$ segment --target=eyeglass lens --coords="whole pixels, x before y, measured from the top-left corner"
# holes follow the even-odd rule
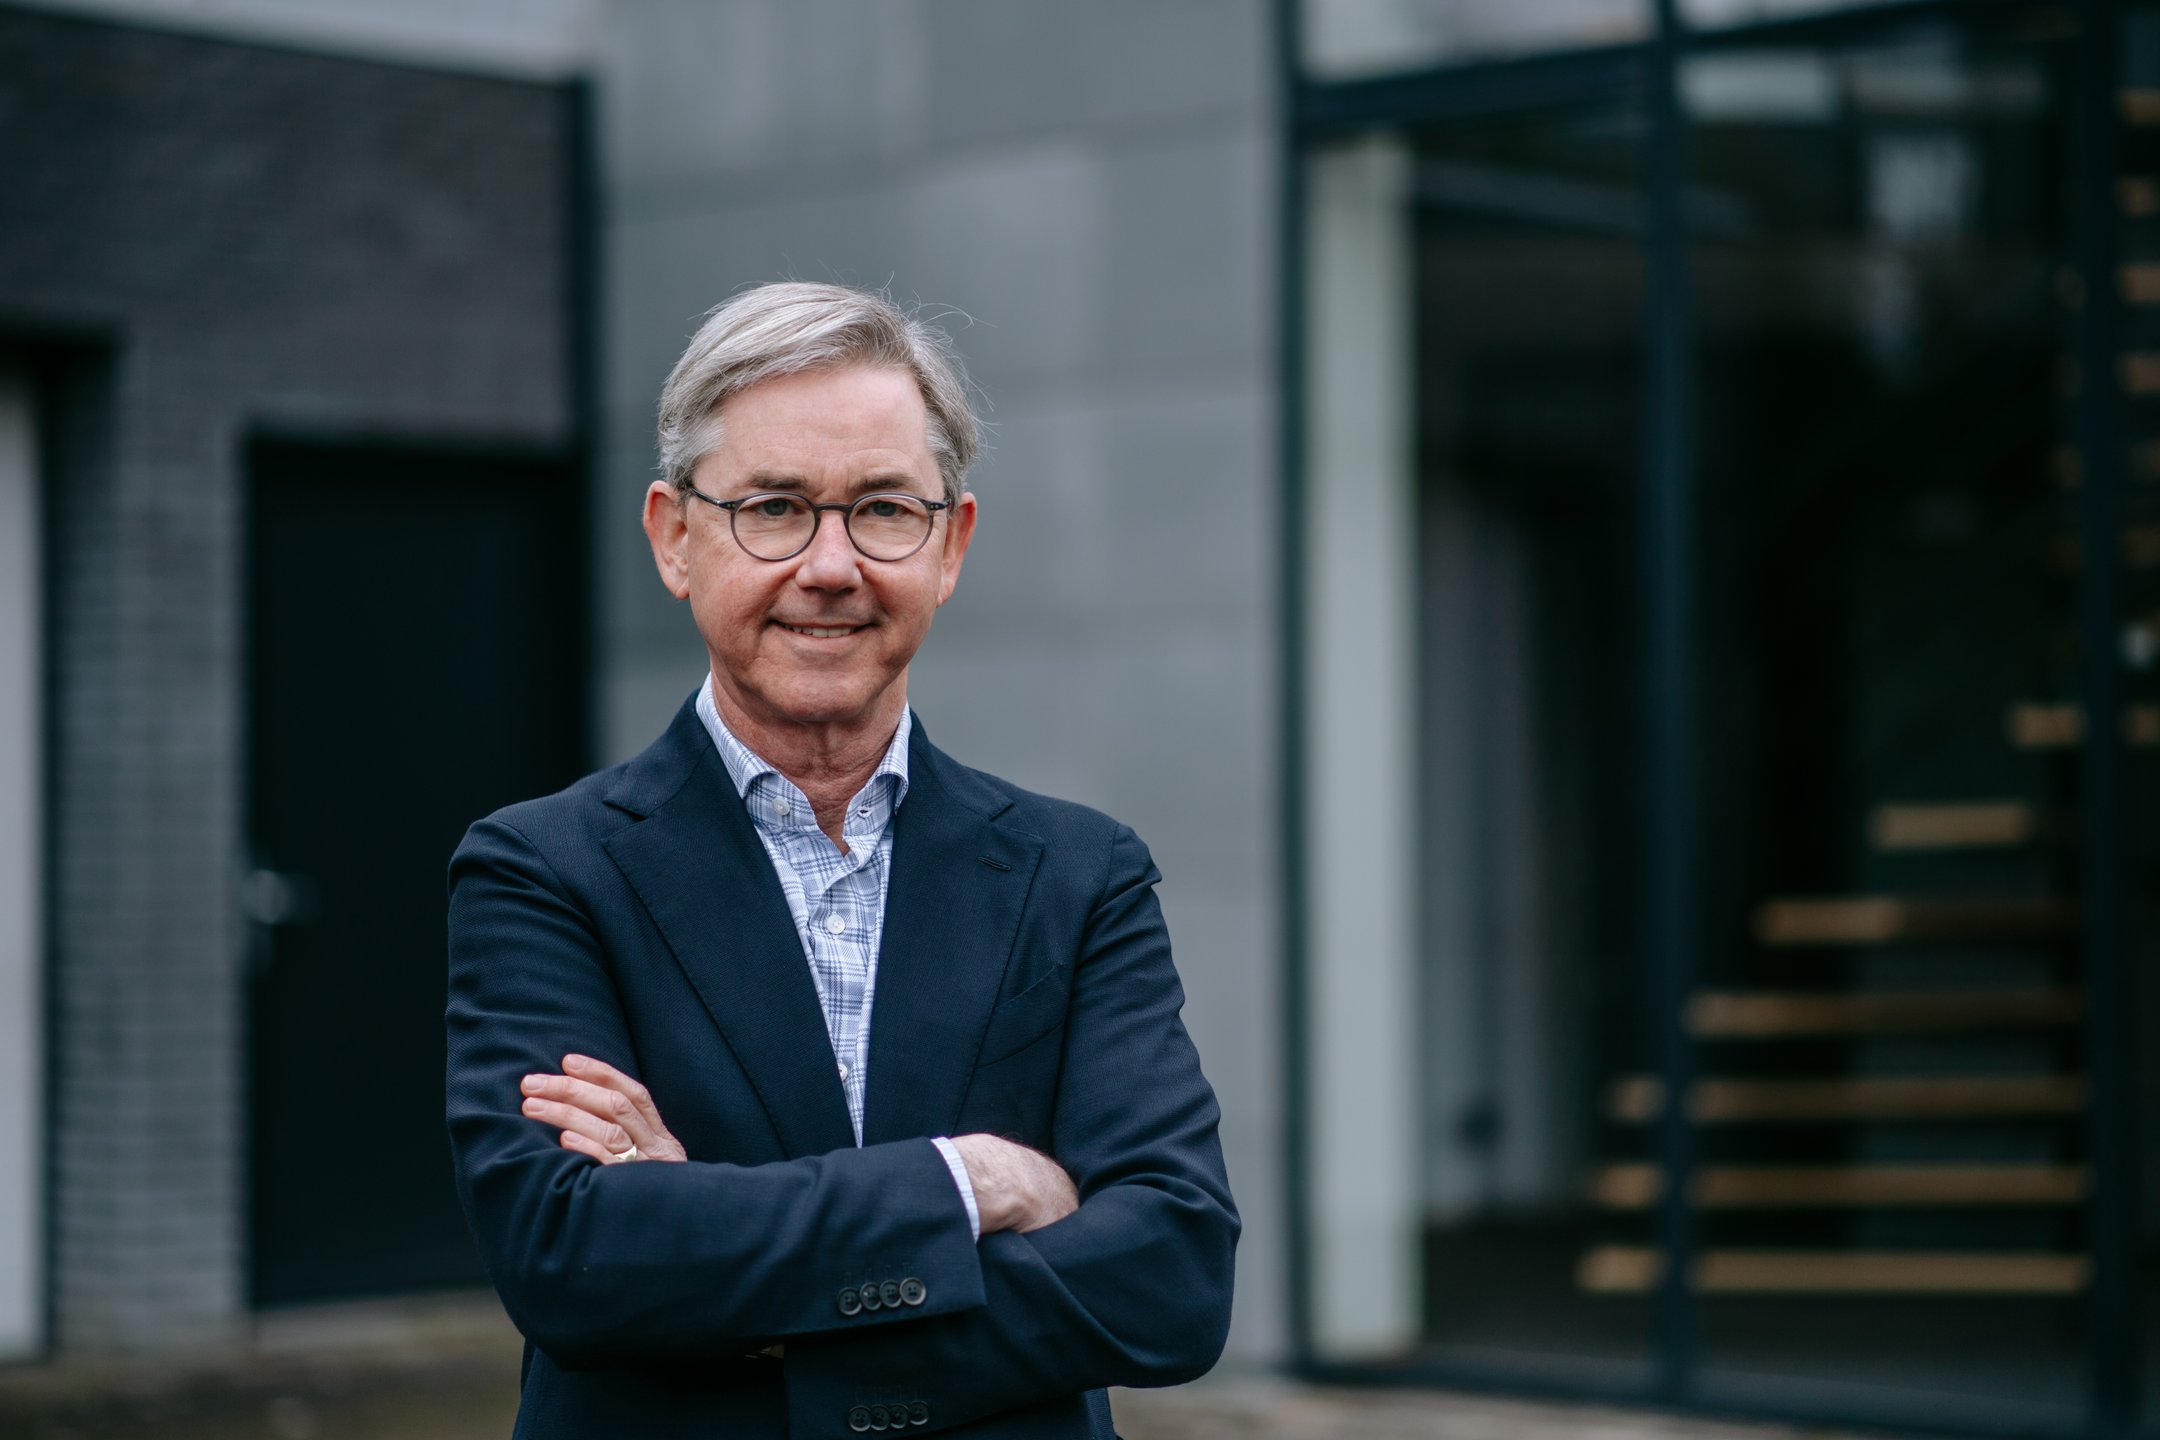
[[[930,533],[934,513],[919,500],[899,493],[865,496],[845,512],[846,528],[857,549],[871,559],[889,560],[905,559],[921,548]],[[735,510],[733,523],[736,540],[753,556],[770,560],[787,559],[810,545],[818,520],[818,513],[803,496],[776,493],[746,498]]]

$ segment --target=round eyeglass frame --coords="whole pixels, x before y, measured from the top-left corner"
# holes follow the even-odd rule
[[[728,513],[731,537],[747,556],[769,563],[780,563],[804,553],[815,541],[825,511],[839,511],[850,543],[863,558],[890,564],[905,560],[920,552],[934,532],[938,512],[952,508],[954,501],[931,500],[903,491],[867,493],[848,503],[810,503],[801,494],[790,491],[758,492],[731,500],[713,498],[686,480],[680,487],[683,492]],[[806,504],[813,515],[811,530],[798,547],[780,556],[764,556],[743,543],[736,529],[737,517],[742,506],[773,498],[781,498]],[[930,524],[914,547],[899,555],[876,555],[867,550],[854,535],[851,522],[856,511],[867,503],[898,498],[924,507],[929,513]]]

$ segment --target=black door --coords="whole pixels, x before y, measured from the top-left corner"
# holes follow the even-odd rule
[[[502,804],[558,789],[579,774],[585,758],[584,590],[575,468],[559,460],[397,448],[259,442],[251,448],[250,815],[254,870],[243,890],[255,937],[251,1006],[251,1293],[258,1305],[468,1284],[483,1278],[453,1193],[443,1117],[445,864],[468,823]]]

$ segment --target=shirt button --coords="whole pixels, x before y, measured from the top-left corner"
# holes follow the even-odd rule
[[[846,930],[846,922],[838,912],[828,913],[824,923],[824,927],[828,933],[834,936],[838,936]]]
[[[838,1062],[838,1072],[840,1077],[843,1081],[847,1078],[848,1072],[848,1067],[845,1062]]]
[[[785,799],[778,799],[773,802],[773,811],[777,816],[786,817],[791,812],[791,803]]]

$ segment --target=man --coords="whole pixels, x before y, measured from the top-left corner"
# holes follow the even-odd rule
[[[1216,1138],[1217,1107],[1177,1014],[1182,1003],[1144,845],[1109,818],[966,769],[935,749],[906,705],[907,667],[958,578],[978,509],[964,482],[977,440],[963,381],[940,336],[874,294],[789,283],[748,291],[713,312],[669,377],[659,407],[662,474],[645,497],[644,525],[663,584],[691,607],[711,673],[661,738],[635,759],[474,825],[451,864],[448,1114],[461,1196],[491,1277],[527,1341],[518,1437],[841,1436],[884,1430],[1109,1439],[1106,1386],[1175,1384],[1206,1371],[1224,1343],[1237,1224]]]

